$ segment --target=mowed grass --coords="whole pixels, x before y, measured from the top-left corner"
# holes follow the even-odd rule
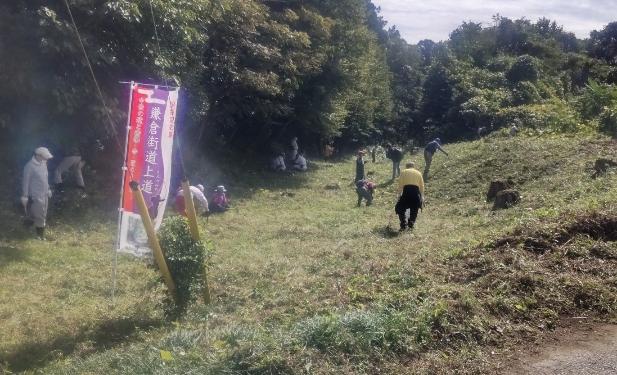
[[[593,162],[600,157],[617,158],[614,142],[607,139],[587,137],[519,137],[512,139],[496,135],[480,141],[445,145],[450,157],[437,153],[426,189],[426,205],[413,232],[394,236],[386,226],[399,227],[392,209],[397,196],[390,180],[391,165],[383,158],[365,168],[379,185],[373,206],[356,208],[356,195],[352,184],[354,165],[352,157],[335,163],[314,162],[310,173],[291,175],[241,173],[231,188],[234,209],[200,222],[204,233],[216,246],[210,277],[213,305],[196,304],[181,322],[165,322],[160,304],[164,295],[154,272],[138,260],[120,258],[118,293],[114,304],[110,299],[111,255],[115,233],[115,216],[94,210],[78,219],[54,225],[55,241],[43,243],[25,238],[13,215],[4,214],[9,231],[3,235],[0,281],[0,316],[3,326],[0,350],[5,369],[53,373],[415,373],[497,371],[513,345],[522,339],[540,335],[543,331],[522,315],[516,324],[504,324],[513,319],[509,310],[492,311],[493,297],[479,286],[457,277],[469,260],[464,257],[517,229],[539,228],[586,211],[614,212],[616,208],[615,174],[591,180]],[[520,204],[508,210],[494,211],[483,199],[491,179],[512,177],[523,198]],[[586,307],[606,320],[614,316],[613,309],[595,309]],[[162,360],[160,349],[172,352],[173,361]],[[407,157],[423,167],[420,154]],[[503,299],[517,310],[521,301]],[[614,260],[606,259],[606,267],[615,267]],[[341,189],[324,188],[337,183]],[[563,311],[551,306],[554,315]]]

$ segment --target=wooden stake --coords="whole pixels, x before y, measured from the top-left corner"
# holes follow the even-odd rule
[[[185,209],[188,219],[191,236],[194,241],[199,242],[200,240],[199,228],[198,228],[196,211],[189,182],[187,178],[184,178],[182,182],[183,193],[184,197],[185,205]],[[211,301],[211,298],[205,265],[204,264],[203,275],[203,279],[204,289],[203,293],[204,303],[208,305]]]
[[[197,223],[196,211],[188,179],[184,178],[182,182],[183,193],[184,197],[186,214],[188,219],[190,232],[192,237],[194,241],[199,241],[200,239],[199,231]]]
[[[169,292],[177,303],[176,287],[168,267],[154,229],[154,227],[151,219],[141,190],[138,183],[135,181],[131,181],[130,186],[133,192],[135,200],[137,204],[143,224],[147,234],[149,244],[153,252],[155,261],[163,277],[164,281],[168,288]]]

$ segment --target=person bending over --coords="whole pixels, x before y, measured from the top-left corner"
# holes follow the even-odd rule
[[[399,218],[401,231],[405,230],[406,228],[413,229],[419,211],[422,207],[424,192],[424,181],[422,175],[418,170],[414,168],[414,163],[407,163],[398,180],[398,187],[399,199],[395,206],[395,211]],[[407,210],[410,210],[409,219],[406,219],[406,214]]]

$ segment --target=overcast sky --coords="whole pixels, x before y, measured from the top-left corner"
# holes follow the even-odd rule
[[[381,7],[381,14],[390,26],[395,25],[405,39],[410,43],[415,43],[423,39],[430,39],[437,41],[448,39],[449,33],[465,21],[481,22],[485,25],[490,25],[492,16],[496,14],[513,19],[524,17],[533,21],[544,16],[563,26],[566,31],[574,32],[579,38],[586,38],[591,30],[599,30],[611,21],[617,21],[617,0],[373,0],[374,4]]]

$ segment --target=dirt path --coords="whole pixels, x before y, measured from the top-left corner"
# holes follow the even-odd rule
[[[575,324],[570,327],[557,330],[553,336],[542,345],[531,349],[526,353],[520,355],[513,365],[508,373],[513,375],[524,374],[575,374],[579,375],[594,374],[617,374],[617,325],[597,324],[581,322]]]

